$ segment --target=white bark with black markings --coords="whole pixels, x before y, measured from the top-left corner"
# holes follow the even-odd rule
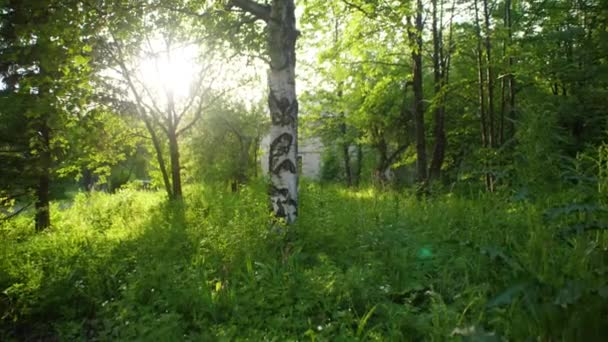
[[[274,214],[288,223],[295,222],[298,212],[297,138],[298,124],[298,104],[295,87],[295,44],[299,33],[296,28],[294,0],[273,0],[270,5],[263,5],[251,0],[233,0],[230,5],[238,7],[243,10],[266,22],[267,26],[267,46],[269,57],[268,83],[269,91],[268,102],[272,123],[270,134],[269,164],[270,184],[269,195]]]

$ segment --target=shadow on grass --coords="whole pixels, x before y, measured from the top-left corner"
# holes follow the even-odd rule
[[[66,240],[65,244],[55,245],[56,251],[46,250],[30,251],[39,260],[33,260],[38,266],[42,274],[25,275],[31,277],[39,276],[39,286],[26,289],[27,279],[4,279],[13,292],[6,295],[10,300],[2,321],[2,338],[20,340],[62,340],[80,338],[95,338],[108,339],[144,336],[156,328],[167,330],[167,317],[177,325],[165,334],[186,328],[184,322],[197,315],[196,306],[205,306],[197,298],[206,297],[201,292],[207,291],[205,271],[194,272],[192,262],[197,243],[189,239],[184,205],[180,203],[165,203],[148,211],[151,215],[141,226],[127,228],[135,230],[133,235],[125,239],[115,239],[105,238],[106,232],[102,231],[90,238]],[[67,249],[79,249],[72,254]],[[67,254],[67,258],[61,260],[61,254]],[[36,239],[45,239],[43,235]]]

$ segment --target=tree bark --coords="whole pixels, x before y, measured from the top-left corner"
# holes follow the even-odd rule
[[[481,26],[480,24],[478,0],[474,0],[475,18],[475,23],[477,38],[477,56],[478,78],[479,102],[482,146],[485,148],[490,148],[492,143],[492,130],[488,129],[488,119],[486,116],[485,83],[482,41]],[[487,191],[492,192],[493,188],[492,175],[486,172],[484,176],[486,189]],[[487,163],[484,163],[484,168],[487,168]],[[487,62],[490,59],[486,59]]]
[[[435,98],[439,103],[435,104],[434,117],[434,134],[435,142],[429,174],[429,179],[439,179],[444,159],[446,144],[445,127],[445,105],[444,101],[443,88],[445,84],[445,63],[443,59],[443,41],[442,27],[438,27],[437,6],[437,0],[432,0],[432,18],[433,54],[434,86]]]
[[[180,200],[182,197],[182,192],[181,171],[179,149],[178,141],[176,133],[177,132],[171,131],[169,133],[169,141],[170,159],[171,165],[172,187],[172,200]]]
[[[342,147],[343,159],[345,172],[345,176],[347,184],[350,188],[353,184],[353,180],[351,166],[350,153],[349,149],[350,145],[347,143],[346,138],[347,129],[343,112],[340,116],[343,121],[340,125],[340,130],[343,138]]]
[[[383,137],[375,148],[378,150],[378,162],[374,171],[374,180],[378,185],[384,186],[388,181],[386,174],[388,167],[390,166],[388,154],[388,146]]]
[[[272,123],[270,135],[269,168],[271,185],[269,193],[272,206],[275,215],[280,218],[284,218],[287,223],[295,223],[298,212],[297,136],[298,120],[298,104],[295,87],[295,66],[296,62],[295,45],[299,33],[296,28],[294,0],[273,0],[271,5],[267,29],[268,34],[267,39],[270,67],[268,74],[268,82],[269,90],[268,101]]]
[[[42,122],[39,128],[40,149],[39,162],[39,167],[38,186],[36,190],[37,198],[35,205],[35,225],[36,231],[41,231],[49,227],[51,223],[50,218],[50,192],[49,194],[50,180],[51,154],[50,149],[50,129],[45,115],[42,119]]]
[[[509,87],[509,103],[508,114],[511,121],[511,133],[513,136],[515,130],[513,125],[515,113],[515,77],[513,73],[514,58],[511,54],[511,51],[509,51],[508,63],[509,71],[508,77]],[[512,44],[513,27],[511,10],[512,4],[512,0],[507,0],[505,5],[506,7],[506,17],[508,32],[508,42],[510,48]]]
[[[484,69],[483,62],[483,56],[481,30],[479,22],[479,15],[478,4],[477,0],[475,0],[474,5],[475,11],[477,42],[477,48],[476,55],[477,59],[478,83],[479,105],[480,116],[481,132],[482,146],[487,147],[488,138],[487,135],[486,112],[485,107],[486,107],[485,94],[485,79],[483,69]]]
[[[492,50],[490,32],[490,15],[488,5],[488,0],[483,0],[484,19],[485,31],[486,69],[487,75],[488,109],[487,113],[488,115],[489,131],[488,136],[489,140],[488,143],[490,148],[495,147],[495,125],[494,120],[495,116],[494,109],[494,71],[492,65]]]
[[[416,135],[417,169],[417,179],[420,183],[427,181],[427,167],[426,144],[424,117],[423,88],[422,61],[422,56],[423,42],[422,38],[423,24],[422,18],[423,14],[423,6],[421,0],[417,0],[415,24],[415,29],[409,33],[412,44],[413,78],[414,104],[414,120]]]
[[[484,19],[485,31],[485,41],[487,84],[488,106],[487,111],[489,127],[488,138],[488,145],[490,149],[494,149],[496,144],[495,120],[494,101],[494,72],[492,64],[492,50],[490,32],[491,29],[490,24],[490,14],[488,4],[488,0],[483,0]],[[488,173],[486,176],[487,187],[490,192],[494,192],[495,184],[495,177],[493,173]]]
[[[151,137],[156,154],[162,176],[165,189],[169,199],[173,198],[173,192],[170,180],[168,174],[165,162],[162,151],[162,146],[160,141],[152,124],[148,118],[147,118],[145,113],[139,114],[143,120],[148,131]]]
[[[297,160],[298,104],[295,87],[295,69],[296,61],[295,46],[299,33],[296,27],[294,0],[272,0],[270,5],[261,4],[252,0],[232,0],[228,2],[228,7],[235,6],[249,13],[258,19],[266,22],[266,40],[269,57],[268,84],[269,89],[268,102],[272,123],[270,133],[269,164],[270,184],[269,195],[272,209],[276,217],[281,218],[290,224],[295,222],[298,214],[298,183]]]
[[[356,144],[357,161],[354,176],[354,181],[356,186],[360,186],[359,185],[361,181],[361,174],[362,170],[363,154],[362,145],[360,144]]]

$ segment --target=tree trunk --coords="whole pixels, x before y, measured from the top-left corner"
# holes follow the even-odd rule
[[[49,227],[50,227],[50,196],[49,192],[50,180],[51,155],[50,148],[50,128],[49,128],[45,118],[43,118],[42,123],[39,129],[40,148],[39,163],[39,174],[37,192],[36,190],[37,198],[35,205],[35,225],[36,231],[41,231]]]
[[[486,68],[487,76],[488,112],[487,110],[489,127],[488,139],[489,137],[488,143],[490,148],[495,147],[495,129],[494,116],[495,118],[494,109],[494,74],[492,64],[492,52],[490,32],[490,15],[488,5],[488,0],[483,0],[485,35]]]
[[[432,14],[433,58],[434,82],[435,100],[439,102],[435,105],[434,116],[434,134],[435,142],[431,164],[429,171],[429,179],[439,179],[444,159],[446,144],[446,139],[444,126],[445,118],[445,107],[443,89],[445,82],[445,64],[443,60],[443,47],[442,26],[438,28],[437,7],[437,0],[432,0]]]
[[[284,218],[287,223],[292,223],[296,221],[298,210],[297,137],[298,117],[298,104],[295,87],[295,66],[296,62],[295,45],[299,33],[296,28],[294,0],[273,0],[270,9],[269,17],[267,21],[267,44],[270,66],[268,74],[268,82],[269,90],[268,101],[272,124],[270,133],[269,170],[271,183],[269,193],[272,206],[275,215],[280,218]]]
[[[415,24],[415,30],[410,33],[410,40],[413,44],[412,45],[413,77],[414,105],[414,121],[416,133],[417,170],[417,179],[420,183],[427,181],[427,166],[426,145],[424,115],[423,90],[422,57],[423,42],[422,38],[423,24],[422,18],[423,12],[422,0],[417,0]]]
[[[151,137],[156,154],[159,165],[163,179],[164,186],[169,199],[173,199],[173,192],[169,178],[164,158],[163,156],[161,143],[151,123],[144,114],[141,116]]]
[[[483,56],[481,30],[479,22],[479,15],[478,4],[477,0],[474,3],[475,7],[475,11],[477,42],[477,49],[476,54],[477,60],[478,82],[479,106],[480,116],[481,132],[482,146],[487,148],[488,139],[487,134],[486,113],[485,106],[486,108],[485,93],[485,79],[483,71]]]
[[[509,50],[508,64],[509,70],[508,78],[509,86],[509,101],[508,114],[510,119],[511,125],[511,134],[514,135],[515,128],[513,123],[515,118],[515,78],[513,72],[514,58]],[[511,8],[512,4],[512,0],[507,0],[505,5],[506,7],[506,17],[508,32],[508,42],[510,48],[512,45],[512,35],[513,33]]]
[[[479,13],[478,0],[474,1],[476,31],[477,37],[477,56],[478,78],[479,102],[482,146],[485,148],[491,147],[492,136],[492,131],[488,129],[488,120],[486,116],[485,83],[482,42],[481,27],[479,20]],[[487,191],[492,192],[493,188],[492,178],[490,174],[486,172],[484,176],[486,189]],[[484,168],[487,168],[488,164],[484,163]]]
[[[179,151],[179,147],[176,132],[170,131],[168,136],[169,140],[170,159],[171,165],[172,187],[172,200],[180,200],[182,197],[181,171]]]
[[[354,181],[356,186],[359,186],[361,179],[362,166],[363,158],[363,153],[361,144],[356,144],[357,161],[354,176]]]
[[[489,127],[488,138],[489,138],[488,143],[490,149],[494,149],[496,144],[495,120],[494,105],[494,73],[492,65],[492,52],[490,32],[491,29],[490,24],[490,14],[488,4],[488,0],[483,0],[483,1],[485,32],[485,42],[487,82],[488,104],[488,111],[487,109]],[[489,173],[486,175],[488,191],[494,192],[495,184],[495,177],[493,173]]]
[[[260,165],[258,158],[258,153],[260,142],[260,138],[259,133],[255,138],[255,140],[253,146],[253,162],[254,160],[253,167],[253,174],[255,179],[257,179],[258,175],[258,169]]]
[[[383,138],[376,147],[378,151],[378,161],[373,175],[375,183],[379,185],[384,186],[388,181],[386,174],[388,167],[390,166],[388,154],[388,147],[386,142]]]
[[[349,145],[346,141],[346,125],[343,121],[340,125],[343,140],[342,145],[343,160],[344,164],[345,174],[347,184],[350,188],[353,184],[351,165],[350,156]],[[344,120],[344,116],[342,113],[341,116],[342,120]]]

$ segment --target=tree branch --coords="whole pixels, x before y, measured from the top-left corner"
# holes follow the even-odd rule
[[[395,151],[387,158],[387,162],[389,166],[390,165],[393,164],[394,160],[402,154],[409,146],[409,144],[405,144],[400,147]]]
[[[244,11],[249,13],[256,17],[256,18],[267,22],[270,18],[270,6],[257,3],[256,1],[250,0],[232,0],[228,2],[227,7],[229,9],[233,7],[238,7]]]
[[[24,206],[18,210],[6,216],[1,218],[0,221],[1,222],[7,221],[14,217],[18,215],[22,212],[29,208],[33,203],[34,202],[30,202],[30,203]]]

